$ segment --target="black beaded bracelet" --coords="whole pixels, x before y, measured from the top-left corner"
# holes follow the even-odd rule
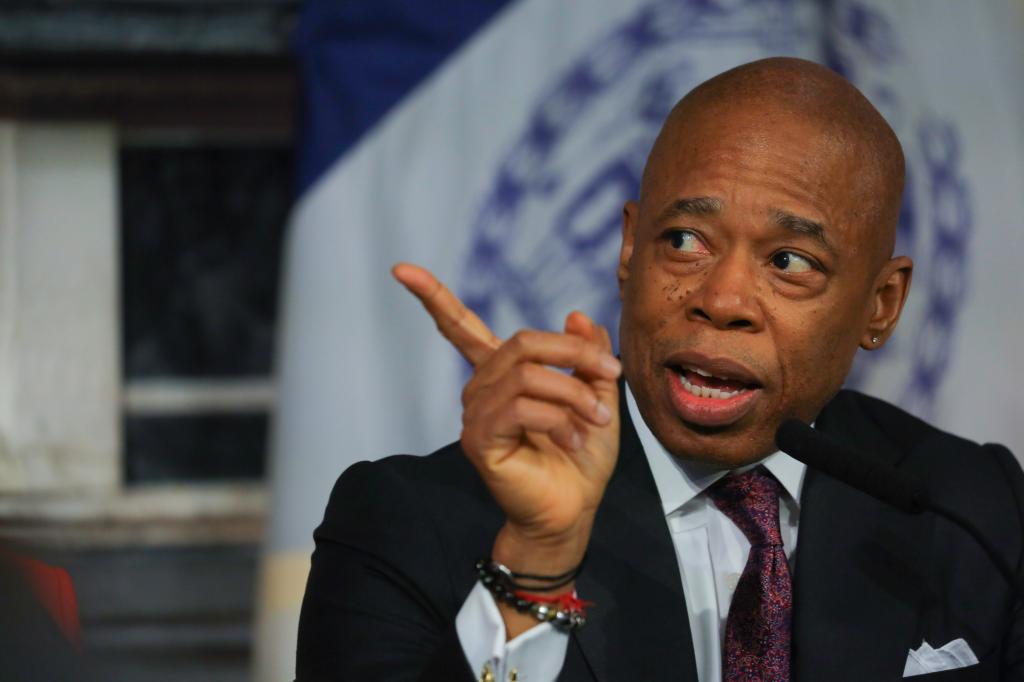
[[[586,556],[580,564],[566,572],[555,576],[548,576],[515,572],[488,557],[480,560],[493,565],[496,571],[506,577],[511,588],[518,591],[541,592],[551,591],[570,584],[577,578],[581,571]],[[530,585],[519,582],[521,580],[532,581]],[[538,585],[536,582],[543,583]]]
[[[496,598],[513,607],[520,613],[528,613],[541,622],[549,622],[558,630],[566,632],[583,627],[587,621],[583,609],[567,609],[559,608],[554,605],[530,600],[517,595],[516,591],[538,591],[537,588],[528,587],[517,584],[513,578],[516,574],[505,566],[489,558],[480,558],[476,564],[476,572],[479,580]],[[580,565],[562,576],[550,577],[560,581],[559,585],[549,586],[547,589],[571,583],[579,573]],[[535,578],[535,576],[523,575],[523,577]],[[549,579],[540,575],[537,579]]]
[[[546,582],[556,582],[563,581],[567,579],[572,580],[579,575],[583,565],[583,560],[579,565],[562,574],[555,576],[546,576],[533,574],[510,572],[513,578],[517,580],[524,579]]]

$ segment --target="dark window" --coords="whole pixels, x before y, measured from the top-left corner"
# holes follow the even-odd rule
[[[262,478],[265,470],[264,455],[268,421],[266,413],[204,415],[127,417],[125,422],[126,479],[129,484],[142,483],[225,480]]]
[[[285,146],[236,144],[217,146],[127,146],[120,152],[123,348],[125,380],[129,384],[150,379],[179,380],[185,388],[192,379],[229,381],[235,378],[269,377],[272,359],[283,234],[291,199],[291,151]],[[196,416],[132,415],[129,409],[125,424],[125,477],[131,483],[262,478],[265,466],[266,414],[213,414]]]
[[[241,376],[269,374],[272,353],[283,226],[289,209],[291,181],[289,149],[260,148],[126,148],[120,153],[121,181],[124,357],[126,378]]]

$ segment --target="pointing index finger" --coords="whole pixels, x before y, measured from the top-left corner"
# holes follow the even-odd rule
[[[399,263],[392,267],[392,276],[417,297],[435,322],[439,330],[472,365],[477,365],[501,345],[501,341],[476,314],[468,308],[428,270],[410,263]]]

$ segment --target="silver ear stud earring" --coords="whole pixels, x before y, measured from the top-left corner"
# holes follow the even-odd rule
[[[877,344],[879,341],[879,337],[875,336],[874,335],[871,339],[872,344]]]

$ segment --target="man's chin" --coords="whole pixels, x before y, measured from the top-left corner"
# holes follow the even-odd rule
[[[709,470],[732,470],[739,469],[762,460],[771,453],[762,454],[758,456],[742,455],[732,452],[710,452],[698,457],[687,455],[672,453],[677,458]]]
[[[679,458],[699,465],[719,469],[735,469],[757,462],[776,451],[773,433],[758,420],[743,419],[726,425],[710,426],[678,420],[673,422],[664,437],[656,435],[670,453]]]
[[[671,371],[665,374],[655,373],[655,381],[631,382],[643,417],[660,443],[675,457],[703,466],[733,469],[761,460],[775,451],[774,429],[770,427],[774,392],[761,385],[751,386],[734,395],[723,397],[696,395],[680,380],[677,372]],[[648,390],[635,391],[638,386]]]

